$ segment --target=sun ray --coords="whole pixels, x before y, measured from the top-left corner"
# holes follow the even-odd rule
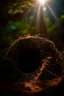
[[[51,7],[47,4],[48,9],[49,9],[53,16],[56,21],[58,21],[56,16],[54,12]]]

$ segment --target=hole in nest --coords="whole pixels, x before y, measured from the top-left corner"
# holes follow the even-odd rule
[[[25,49],[21,52],[19,52],[19,54],[17,64],[18,69],[25,73],[28,73],[33,72],[37,70],[41,64],[40,51],[36,49],[31,49],[27,48],[29,49]]]

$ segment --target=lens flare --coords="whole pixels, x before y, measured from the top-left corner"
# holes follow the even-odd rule
[[[46,7],[43,7],[43,11],[46,11]]]

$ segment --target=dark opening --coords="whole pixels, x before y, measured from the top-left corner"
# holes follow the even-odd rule
[[[40,54],[39,50],[35,49],[36,50],[32,49],[25,49],[27,50],[23,50],[23,52],[19,52],[18,60],[17,64],[18,70],[19,68],[22,72],[27,73],[33,72],[38,69],[41,64],[41,61]]]

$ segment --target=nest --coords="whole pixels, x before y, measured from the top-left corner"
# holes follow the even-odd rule
[[[61,80],[62,76],[62,66],[61,62],[64,62],[61,60],[61,56],[60,53],[55,46],[55,44],[51,41],[45,38],[37,36],[29,36],[25,37],[21,37],[14,42],[10,47],[6,54],[6,56],[7,60],[11,61],[14,63],[9,65],[12,66],[12,72],[10,68],[9,72],[10,70],[9,79],[7,79],[14,83],[11,88],[12,89],[17,91],[18,90],[23,90],[23,92],[27,92],[28,94],[28,92],[33,93],[41,91],[49,87],[53,86],[57,86]]]

